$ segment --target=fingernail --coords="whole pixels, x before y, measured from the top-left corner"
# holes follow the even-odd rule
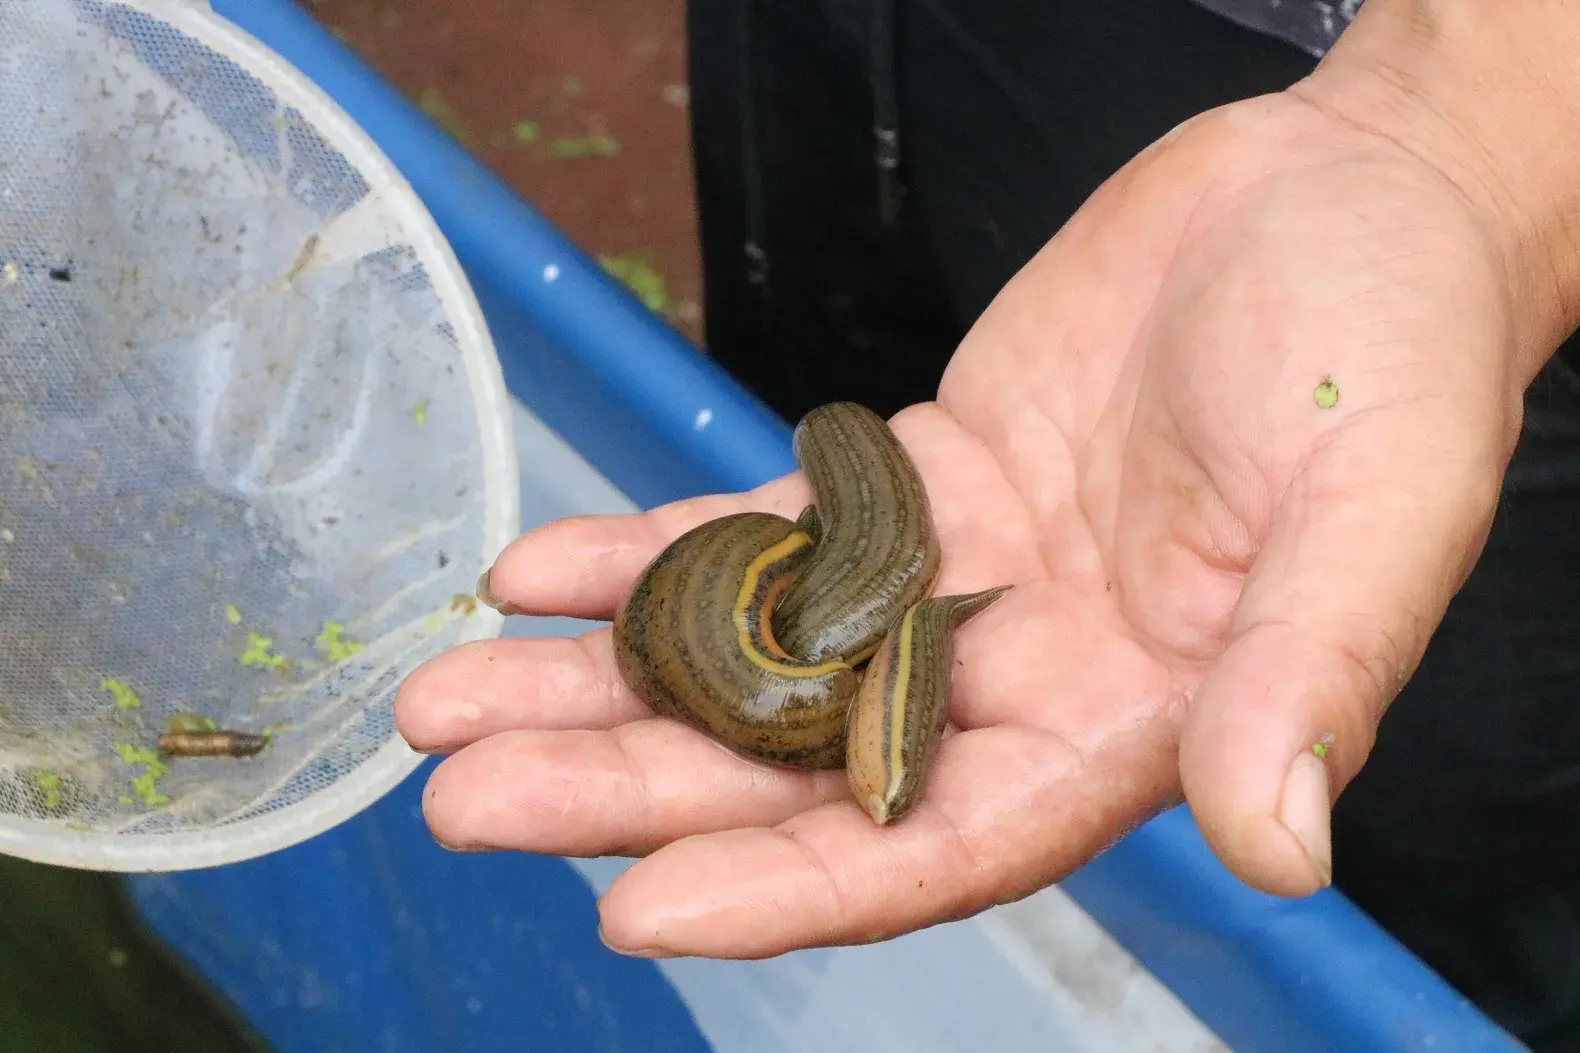
[[[1314,869],[1322,887],[1330,886],[1332,879],[1331,835],[1331,815],[1327,769],[1321,758],[1309,751],[1303,751],[1292,761],[1285,780],[1278,818],[1300,843]]]
[[[627,948],[618,946],[610,942],[600,921],[598,928],[598,935],[602,943],[613,952],[629,957],[652,959],[669,957],[668,952],[655,948]]]
[[[486,605],[507,616],[523,614],[522,610],[514,605],[502,600],[493,593],[490,584],[492,567],[480,574],[475,590],[478,599]]]

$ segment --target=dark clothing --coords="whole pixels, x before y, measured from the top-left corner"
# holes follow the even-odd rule
[[[1207,108],[1290,85],[1314,66],[1313,47],[1253,31],[1185,0],[989,2],[967,0],[692,0],[689,15],[694,123],[710,352],[789,420],[830,399],[856,399],[885,414],[933,396],[946,362],[967,329],[1002,286],[1112,172],[1177,123]],[[1336,884],[1503,1025],[1543,1051],[1580,1050],[1580,653],[1580,383],[1572,341],[1531,388],[1526,425],[1486,553],[1433,641],[1422,667],[1384,719],[1374,756],[1337,805],[1334,830]],[[1215,6],[1253,7],[1262,0],[1216,0]]]
[[[1249,28],[1266,33],[1293,44],[1317,56],[1324,54],[1347,27],[1361,6],[1362,0],[1193,0],[1199,4]]]

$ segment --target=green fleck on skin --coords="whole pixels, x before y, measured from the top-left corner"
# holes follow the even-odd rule
[[[651,254],[643,249],[617,255],[600,257],[599,261],[605,270],[620,281],[654,313],[666,314],[671,304],[664,278],[654,267]]]
[[[429,400],[425,399],[415,404],[413,412],[416,422],[420,427],[425,422],[429,404]]]
[[[239,624],[242,620],[242,615],[238,607],[233,604],[227,605],[225,614],[228,621],[232,624]]]
[[[101,683],[101,687],[111,694],[117,707],[123,709],[134,709],[140,707],[141,701],[136,691],[124,682],[113,678],[105,678]]]
[[[582,137],[556,139],[549,144],[546,150],[547,156],[554,159],[578,159],[590,157],[614,157],[620,154],[620,143],[615,137],[608,135],[590,135]]]
[[[35,773],[35,781],[44,792],[46,807],[52,809],[59,807],[62,802],[62,796],[60,790],[60,776],[53,771],[41,770]]]
[[[1317,386],[1314,392],[1314,401],[1319,408],[1330,409],[1337,403],[1339,396],[1339,389],[1330,377],[1325,376]]]
[[[363,644],[352,640],[344,639],[345,625],[329,620],[315,641],[325,651],[332,662],[340,662],[363,650]]]
[[[1312,746],[1312,752],[1319,758],[1326,756],[1328,749],[1328,744],[1318,742]]]
[[[273,640],[262,636],[255,631],[249,633],[248,645],[238,660],[242,666],[252,668],[280,670],[287,662],[286,657],[272,653]]]
[[[522,143],[534,143],[538,140],[540,132],[540,126],[537,121],[525,120],[518,120],[513,127],[513,136],[516,141]]]

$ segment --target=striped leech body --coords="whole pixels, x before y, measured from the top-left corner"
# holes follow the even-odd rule
[[[954,629],[998,599],[1010,586],[1003,586],[978,593],[926,599],[909,608],[892,627],[868,665],[850,715],[848,729],[848,776],[853,795],[879,825],[907,813],[919,797],[946,726],[951,679],[952,636]]]
[[[803,770],[845,770],[858,801],[880,825],[900,818],[919,798],[947,720],[954,629],[1008,591],[1006,586],[964,596],[927,599],[941,562],[926,489],[910,458],[881,416],[852,403],[836,403],[813,410],[796,428],[794,450],[816,498],[796,521],[760,511],[734,514],[700,524],[668,545],[641,574],[613,622],[617,670],[626,684],[657,713],[682,721],[745,755]],[[856,669],[870,659],[864,680]]]
[[[870,657],[897,616],[929,592],[940,567],[940,551],[925,486],[909,456],[880,415],[847,402],[815,408],[796,427],[793,440],[794,453],[813,490],[816,504],[802,513],[802,522],[816,522],[817,548],[783,596],[772,618],[775,634],[787,652],[818,660],[838,656],[857,663]]]

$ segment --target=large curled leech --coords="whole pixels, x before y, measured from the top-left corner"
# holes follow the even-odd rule
[[[845,768],[855,797],[880,825],[898,819],[918,801],[945,726],[950,692],[953,630],[1008,591],[1006,586],[966,596],[927,599],[940,567],[940,551],[925,487],[911,459],[881,416],[853,403],[835,403],[814,410],[797,426],[793,448],[817,502],[795,522],[769,513],[739,513],[703,523],[674,540],[644,569],[614,621],[614,650],[620,676],[656,713],[682,721],[744,755],[807,771]],[[865,680],[856,670],[870,658]]]
[[[853,668],[840,658],[815,663],[790,657],[773,639],[769,622],[774,601],[813,549],[813,537],[786,518],[764,513],[743,513],[705,522],[674,541],[646,568],[614,622],[615,653],[621,678],[656,712],[685,722],[727,745],[767,761],[809,770],[836,769],[844,763],[845,723],[859,681]]]

